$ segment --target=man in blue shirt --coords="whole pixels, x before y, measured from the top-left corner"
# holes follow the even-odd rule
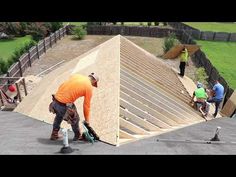
[[[207,100],[207,102],[211,103],[215,103],[215,113],[213,115],[215,118],[216,116],[217,115],[219,106],[223,99],[224,95],[224,87],[220,84],[218,80],[216,80],[212,90],[213,92],[213,97]]]

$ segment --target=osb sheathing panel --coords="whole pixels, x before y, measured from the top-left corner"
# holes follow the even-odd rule
[[[200,46],[198,45],[182,44],[178,44],[180,45],[177,45],[171,48],[163,57],[163,58],[168,59],[174,59],[180,55],[182,50],[183,50],[184,46],[186,47],[190,56],[196,52],[196,51],[200,49]]]
[[[223,112],[224,116],[228,116],[228,117],[232,115],[234,112],[236,108],[236,89],[226,103],[221,111],[222,114]]]
[[[102,140],[111,144],[117,145],[119,133],[119,111],[120,69],[120,36],[117,36],[100,45],[79,57],[50,73],[49,75],[42,79],[41,83],[38,88],[34,90],[31,94],[27,96],[15,110],[16,111],[25,114],[29,116],[52,124],[55,115],[49,113],[48,106],[51,101],[51,94],[56,92],[61,83],[62,83],[73,73],[79,73],[84,75],[88,75],[92,72],[97,73],[100,78],[98,85],[98,88],[93,88],[93,95],[91,103],[91,116],[90,120],[91,124]],[[83,114],[83,98],[81,98],[75,102],[81,119],[84,119]],[[64,122],[61,127],[71,128],[68,124]]]

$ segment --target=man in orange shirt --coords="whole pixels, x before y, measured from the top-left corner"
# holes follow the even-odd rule
[[[59,132],[61,123],[66,112],[68,108],[68,105],[72,105],[72,109],[73,108],[76,110],[74,103],[79,97],[84,97],[83,110],[85,120],[89,125],[90,111],[90,103],[92,95],[92,86],[97,87],[97,83],[99,79],[97,75],[93,73],[92,73],[87,77],[82,75],[76,74],[72,75],[69,79],[62,84],[61,84],[54,97],[54,100],[52,106],[53,109],[56,114],[56,116],[53,123],[53,129],[50,140],[56,140],[60,137],[58,133]],[[71,123],[71,126],[74,133],[75,134],[73,139],[74,141],[83,139],[82,135],[79,129],[79,115],[77,120],[76,118],[76,121]]]

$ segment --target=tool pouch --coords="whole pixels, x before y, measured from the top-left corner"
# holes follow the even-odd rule
[[[70,124],[73,125],[78,121],[79,117],[79,116],[76,109],[75,105],[72,103],[67,103],[66,106],[66,112],[64,116],[63,115],[63,120],[68,121],[66,122]]]
[[[52,95],[52,101],[49,105],[49,112],[55,114],[56,112],[54,108],[55,101],[54,103],[55,99],[54,95]]]

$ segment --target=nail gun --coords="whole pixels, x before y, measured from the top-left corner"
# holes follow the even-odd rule
[[[85,131],[83,134],[83,135],[85,139],[93,144],[95,141],[99,141],[100,139],[99,137],[94,130],[88,123],[84,121],[83,123],[83,127]]]

